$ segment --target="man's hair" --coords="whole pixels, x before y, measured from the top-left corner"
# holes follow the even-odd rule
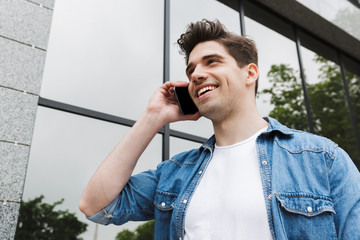
[[[211,21],[204,19],[203,20],[189,24],[185,33],[183,33],[177,41],[181,50],[180,52],[184,54],[185,58],[186,64],[188,64],[190,54],[197,44],[207,41],[215,41],[223,45],[227,50],[231,56],[235,59],[237,63],[240,68],[248,64],[253,63],[257,65],[258,61],[257,50],[254,41],[245,37],[230,32],[217,20]],[[257,93],[258,85],[258,81],[256,81],[255,90],[255,94]]]

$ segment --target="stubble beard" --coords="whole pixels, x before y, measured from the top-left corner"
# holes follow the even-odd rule
[[[208,103],[199,107],[199,113],[206,118],[207,118],[213,122],[219,122],[223,120],[227,115],[229,111],[226,107],[223,107],[223,104],[219,103],[213,104]]]

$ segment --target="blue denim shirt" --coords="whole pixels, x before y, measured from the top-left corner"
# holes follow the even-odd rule
[[[269,226],[273,239],[360,239],[360,176],[359,172],[347,154],[333,142],[323,137],[287,128],[272,118],[266,118],[269,123],[268,129],[257,138],[257,152],[260,165],[260,170]],[[132,176],[126,186],[114,201],[105,208],[88,219],[103,224],[123,224],[129,221],[139,221],[155,219],[155,239],[163,240],[168,239],[184,239],[185,216],[187,208],[193,194],[212,157],[215,141],[214,135],[198,149],[181,153],[166,161],[159,164],[156,170],[151,170]]]

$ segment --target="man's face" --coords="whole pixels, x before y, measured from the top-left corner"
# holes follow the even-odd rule
[[[248,66],[244,66],[243,68],[239,68],[235,59],[231,56],[223,45],[215,41],[208,41],[197,44],[189,56],[189,63],[186,69],[186,73],[190,82],[189,87],[189,93],[199,110],[200,114],[214,121],[220,121],[241,108],[243,92],[246,91],[246,79]]]

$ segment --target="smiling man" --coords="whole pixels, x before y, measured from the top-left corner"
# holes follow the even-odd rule
[[[230,33],[218,22],[203,20],[189,25],[187,31],[177,40],[187,62],[186,73],[190,82],[167,82],[154,93],[145,112],[129,132],[106,158],[97,170],[85,189],[80,204],[80,209],[90,220],[104,224],[122,224],[128,221],[141,221],[155,219],[155,239],[338,239],[360,239],[360,174],[347,154],[333,142],[322,137],[290,129],[271,118],[263,118],[257,113],[255,100],[258,79],[257,54],[254,42],[244,37]],[[158,165],[157,169],[131,176],[138,159],[158,131],[167,123],[185,120],[197,120],[201,115],[212,121],[215,134],[198,149],[183,152]],[[200,112],[193,115],[181,115],[175,99],[174,87],[188,86],[190,95]]]

